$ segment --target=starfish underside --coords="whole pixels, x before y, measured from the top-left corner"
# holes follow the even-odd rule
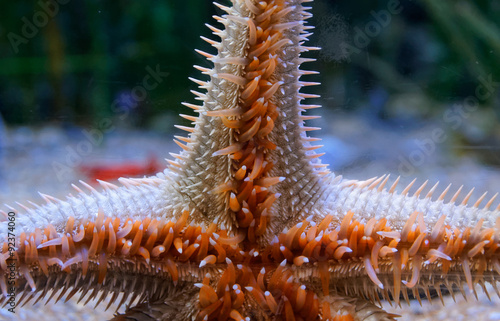
[[[316,73],[298,69],[301,64],[310,60],[299,55],[315,48],[303,46],[309,35],[305,20],[311,16],[303,5],[306,0],[233,0],[233,7],[217,6],[227,13],[216,19],[224,28],[209,27],[221,42],[205,39],[218,50],[214,55],[198,51],[214,64],[212,68],[196,67],[209,77],[208,81],[194,80],[206,93],[194,92],[202,105],[184,104],[200,115],[183,117],[194,122],[194,127],[177,126],[189,132],[189,137],[175,137],[182,150],[163,173],[145,179],[120,179],[122,187],[100,181],[102,192],[82,182],[89,195],[75,185],[78,195],[59,200],[43,194],[47,204],[27,209],[16,218],[16,236],[7,234],[12,214],[3,211],[0,288],[7,304],[11,280],[15,280],[18,304],[29,301],[68,299],[76,294],[83,298],[130,306],[114,320],[390,320],[396,317],[375,306],[383,299],[398,303],[423,296],[430,298],[432,292],[465,290],[475,291],[475,284],[491,283],[495,290],[500,271],[499,208],[489,211],[496,197],[491,198],[482,209],[478,208],[485,195],[469,207],[470,192],[459,202],[460,188],[446,204],[449,186],[433,201],[437,184],[424,193],[425,183],[409,196],[410,184],[400,193],[395,192],[397,181],[387,189],[388,176],[362,181],[349,181],[330,173],[319,157],[306,132],[317,128],[304,126],[303,121],[316,118],[301,114],[317,105],[301,105],[302,100],[317,96],[299,92],[300,87],[317,84],[300,80],[302,76]]]

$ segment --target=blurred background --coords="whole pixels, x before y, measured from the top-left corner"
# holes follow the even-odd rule
[[[191,65],[211,66],[206,60],[194,52],[194,47],[213,52],[212,48],[200,39],[200,35],[211,36],[204,23],[218,24],[210,16],[223,13],[208,1],[196,0],[174,1],[131,1],[59,0],[54,7],[43,1],[3,2],[0,7],[0,115],[8,128],[52,126],[70,136],[84,128],[98,127],[103,119],[110,120],[112,128],[144,129],[163,134],[171,130],[179,112],[185,111],[180,102],[193,100],[189,90],[196,88],[187,78],[200,76]],[[473,111],[464,116],[455,106],[470,96],[476,97],[475,91],[482,79],[500,80],[500,3],[496,1],[407,1],[388,0],[351,2],[319,0],[314,3],[312,24],[317,25],[310,44],[322,47],[323,51],[306,54],[319,60],[306,67],[322,71],[321,76],[313,77],[323,85],[312,90],[322,94],[323,114],[354,113],[372,118],[370,122],[380,122],[409,129],[431,119],[443,119],[447,110],[451,114],[443,130],[453,129],[451,136],[462,144],[475,148],[485,162],[498,165],[499,160],[491,150],[479,150],[481,146],[498,146],[500,109],[497,83],[486,98],[478,99]],[[154,89],[134,92],[148,74],[148,68],[165,73]]]
[[[215,38],[203,23],[217,24],[211,15],[224,13],[207,0],[160,1],[156,0],[133,1],[55,0],[32,1],[2,2],[0,8],[0,161],[0,190],[6,196],[9,191],[28,192],[22,197],[35,197],[39,188],[53,194],[77,179],[95,180],[154,173],[164,167],[163,157],[178,148],[170,142],[174,124],[190,125],[188,121],[178,118],[178,112],[190,113],[179,102],[195,102],[190,90],[197,88],[187,77],[204,78],[191,65],[210,67],[210,63],[194,52],[194,48],[215,52],[199,35]],[[358,178],[390,172],[407,177],[434,177],[438,180],[455,181],[451,173],[473,172],[471,184],[493,187],[478,174],[475,165],[495,172],[500,163],[500,59],[500,3],[496,1],[409,0],[345,1],[318,0],[313,4],[311,24],[316,26],[309,45],[324,48],[304,55],[318,59],[303,68],[321,71],[321,75],[307,77],[312,81],[320,81],[323,85],[306,89],[323,96],[312,103],[322,104],[324,108],[314,112],[324,115],[322,120],[311,121],[311,125],[325,128],[320,133],[326,146],[324,161],[332,165],[333,170]]]
[[[191,65],[211,66],[204,58],[194,52],[194,47],[214,54],[214,49],[200,39],[200,35],[216,39],[203,24],[207,22],[220,28],[211,16],[224,13],[205,0],[150,0],[134,1],[60,0],[49,5],[49,0],[35,1],[3,1],[0,5],[0,203],[34,199],[39,203],[38,190],[61,198],[68,193],[70,184],[81,179],[92,182],[96,179],[114,180],[121,176],[139,176],[152,174],[164,168],[163,158],[179,149],[171,140],[175,124],[189,125],[177,115],[190,112],[179,102],[195,102],[190,90],[197,90],[187,77],[203,78]],[[324,48],[304,55],[318,60],[302,68],[321,71],[320,75],[308,76],[310,81],[320,81],[323,85],[306,89],[323,96],[315,101],[325,107],[315,113],[325,116],[310,123],[324,128],[318,135],[324,139],[324,162],[330,163],[335,172],[362,179],[386,173],[401,175],[403,184],[417,177],[420,183],[426,178],[436,181],[450,182],[470,188],[477,186],[476,197],[486,191],[500,192],[500,2],[493,0],[464,1],[456,0],[368,0],[348,1],[316,0],[313,4],[311,24],[317,26],[308,45]],[[83,316],[76,307],[74,313],[76,319]]]
[[[132,112],[135,116],[126,118],[123,125],[161,130],[154,120],[160,116],[174,115],[181,110],[179,102],[190,98],[189,90],[194,87],[186,78],[198,74],[191,66],[195,64],[208,65],[206,61],[194,52],[194,48],[210,50],[199,35],[211,36],[204,22],[216,24],[210,16],[223,13],[208,1],[196,0],[174,1],[131,1],[59,0],[57,7],[41,5],[49,0],[8,2],[1,3],[0,46],[0,112],[8,125],[25,125],[90,126],[103,117],[116,117],[117,111],[112,108],[113,100],[126,98],[143,79],[146,67],[159,65],[161,70],[170,73],[155,90],[151,90]],[[348,110],[369,110],[382,119],[430,118],[475,92],[479,76],[490,76],[498,81],[500,77],[500,3],[496,1],[404,1],[390,0],[348,2],[323,0],[314,2],[312,23],[317,27],[311,43],[323,47],[323,52],[309,55],[319,58],[319,63],[310,66],[321,71],[323,101],[326,108]],[[479,110],[498,120],[500,113],[494,107],[499,95],[492,95],[480,103]],[[404,107],[395,100],[403,93],[408,100]],[[131,108],[122,103],[118,109]],[[389,12],[388,20],[382,11]]]

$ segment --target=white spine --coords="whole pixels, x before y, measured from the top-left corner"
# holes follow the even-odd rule
[[[165,178],[161,172],[159,176],[141,180],[123,179],[124,186],[113,188],[104,188],[101,192],[89,187],[89,193],[77,192],[76,196],[70,195],[64,201],[45,196],[47,203],[43,205],[37,205],[24,211],[12,210],[16,213],[15,234],[34,232],[35,228],[44,228],[51,223],[59,233],[64,229],[70,216],[75,218],[75,227],[79,227],[79,222],[86,220],[93,220],[96,216],[99,209],[107,216],[124,218],[141,219],[148,217],[154,218],[172,216],[169,212],[173,200],[166,197],[166,191],[170,183]],[[7,228],[3,228],[0,232],[0,240],[5,240],[7,235]],[[6,225],[8,221],[4,221],[1,225]],[[84,186],[89,186],[83,183]]]
[[[326,212],[331,212],[338,213],[340,218],[349,211],[355,212],[356,219],[366,221],[373,217],[378,219],[387,218],[388,222],[392,228],[400,230],[404,225],[411,214],[416,211],[423,213],[425,222],[430,231],[436,222],[442,215],[446,215],[445,223],[458,228],[473,227],[477,224],[480,219],[484,219],[483,227],[494,227],[498,218],[500,217],[500,211],[474,207],[469,205],[461,205],[460,202],[454,203],[446,203],[441,200],[433,200],[429,197],[422,197],[398,194],[397,192],[391,193],[386,190],[379,191],[375,188],[370,189],[369,187],[360,188],[354,184],[348,183],[344,180],[331,185],[324,203]]]

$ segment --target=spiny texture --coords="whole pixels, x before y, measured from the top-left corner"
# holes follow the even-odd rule
[[[387,190],[388,176],[361,181],[349,181],[333,174],[320,161],[306,132],[317,128],[304,126],[303,121],[316,117],[302,114],[305,110],[319,106],[301,104],[301,100],[316,96],[300,93],[300,87],[316,84],[298,78],[315,72],[299,70],[300,64],[307,61],[300,53],[315,49],[302,45],[309,35],[304,21],[310,17],[303,0],[234,0],[232,8],[217,4],[226,14],[216,19],[224,28],[209,27],[222,41],[206,40],[217,49],[216,55],[198,51],[213,64],[213,68],[195,67],[210,78],[206,81],[193,79],[205,92],[195,92],[202,105],[188,104],[199,116],[181,115],[194,123],[194,127],[177,126],[189,133],[188,137],[177,136],[175,140],[182,149],[164,172],[146,179],[121,179],[122,187],[100,181],[104,191],[98,191],[82,182],[89,194],[76,186],[77,195],[61,200],[41,194],[48,204],[31,209],[21,205],[27,213],[19,214],[14,238],[6,232],[12,216],[4,211],[0,260],[2,300],[7,302],[9,265],[14,259],[16,289],[20,303],[68,299],[76,295],[86,302],[97,298],[97,305],[109,298],[108,304],[129,305],[124,314],[115,316],[115,320],[389,320],[395,318],[374,305],[382,298],[400,303],[401,298],[410,303],[410,298],[431,297],[431,290],[442,297],[442,285],[450,292],[491,283],[495,290],[500,271],[499,207],[491,211],[495,196],[479,209],[485,194],[469,207],[471,192],[458,202],[460,189],[444,204],[449,186],[433,201],[437,184],[427,191],[425,182],[410,196],[411,184],[397,194],[397,181]]]
[[[204,103],[200,106],[186,104],[200,114],[198,118],[186,117],[194,122],[194,128],[180,128],[192,133],[189,138],[177,137],[188,145],[180,144],[184,151],[170,167],[178,176],[175,189],[179,192],[180,204],[190,203],[199,210],[194,219],[208,223],[215,219],[231,230],[233,226],[260,228],[260,233],[264,232],[269,217],[274,216],[272,232],[283,228],[288,220],[311,210],[325,189],[319,183],[326,171],[319,161],[309,142],[315,140],[306,136],[305,132],[318,128],[303,127],[304,120],[316,117],[302,115],[303,111],[317,106],[299,104],[304,98],[315,96],[298,93],[300,87],[317,84],[298,80],[303,75],[314,73],[298,69],[300,64],[309,60],[300,57],[300,53],[313,48],[301,46],[308,36],[304,22],[310,15],[301,7],[301,1],[277,1],[270,3],[254,4],[250,1],[235,2],[233,7],[218,6],[228,14],[216,19],[226,27],[223,31],[210,26],[214,33],[222,39],[220,43],[207,39],[218,51],[217,55],[200,52],[215,64],[212,69],[197,67],[211,78],[208,82],[192,79],[207,92],[198,96]],[[284,211],[275,216],[272,205],[275,200]],[[257,197],[265,200],[256,202],[252,209],[248,203]],[[267,208],[261,220],[260,205]],[[272,193],[264,190],[271,187]]]

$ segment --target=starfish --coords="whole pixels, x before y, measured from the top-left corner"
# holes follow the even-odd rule
[[[382,298],[399,304],[403,300],[430,298],[432,290],[442,299],[442,285],[451,293],[457,290],[475,292],[475,285],[496,284],[500,271],[499,207],[490,211],[496,195],[479,208],[485,195],[469,206],[470,192],[459,201],[460,189],[445,203],[450,186],[434,198],[438,183],[425,192],[426,182],[410,195],[411,183],[400,194],[396,191],[398,180],[386,188],[389,175],[361,181],[344,179],[328,170],[307,132],[318,128],[305,126],[303,122],[317,117],[302,113],[320,106],[303,104],[303,100],[317,96],[300,92],[301,87],[318,84],[300,79],[316,72],[299,69],[300,65],[311,60],[300,54],[317,48],[305,46],[311,27],[304,22],[312,16],[303,4],[312,0],[232,0],[232,8],[217,4],[226,14],[215,18],[224,28],[209,27],[221,42],[206,39],[217,51],[216,55],[198,51],[213,64],[213,68],[195,67],[210,78],[206,81],[193,79],[205,92],[194,92],[201,105],[186,103],[198,116],[181,115],[194,123],[193,127],[176,126],[189,132],[189,137],[176,136],[175,142],[182,148],[165,170],[155,176],[141,179],[120,179],[121,187],[100,180],[101,192],[81,181],[82,187],[72,185],[78,193],[61,200],[42,194],[47,204],[23,208],[24,214],[12,207],[2,215],[0,270],[0,286],[5,304],[9,305],[14,294],[17,305],[31,301],[68,299],[76,295],[85,298],[128,306],[124,313],[115,315],[115,320],[393,320],[395,316],[376,306]]]

